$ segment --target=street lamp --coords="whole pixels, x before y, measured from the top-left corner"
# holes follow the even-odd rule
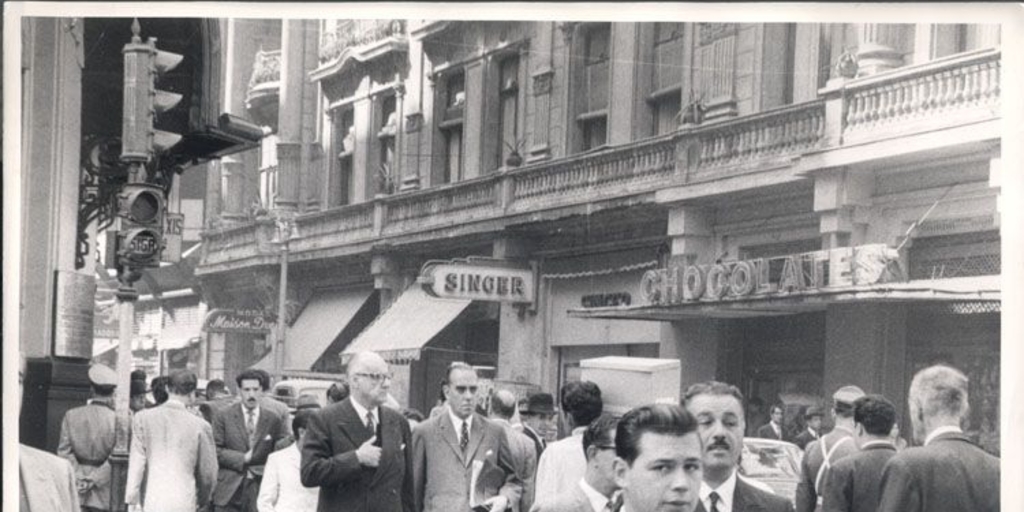
[[[272,243],[279,245],[280,261],[281,268],[280,273],[277,324],[277,331],[275,335],[274,360],[274,372],[277,379],[281,378],[284,365],[286,321],[287,282],[288,272],[289,242],[294,238],[298,238],[298,231],[293,214],[278,210],[275,215],[276,233]]]

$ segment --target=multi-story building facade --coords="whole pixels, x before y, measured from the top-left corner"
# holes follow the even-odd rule
[[[495,368],[497,380],[554,390],[579,374],[579,360],[607,354],[681,359],[683,385],[711,377],[736,383],[751,397],[804,405],[847,383],[885,394],[902,406],[910,376],[922,365],[947,360],[972,377],[972,432],[988,450],[998,451],[1000,296],[1000,32],[998,26],[909,24],[497,22],[372,20],[228,20],[225,41],[225,109],[274,128],[261,149],[212,164],[206,199],[208,215],[197,274],[210,308],[276,311],[282,260],[287,259],[285,370],[340,371],[340,353],[355,346],[380,350],[395,364],[394,396],[420,410],[432,407],[444,366],[453,359]],[[707,297],[646,305],[645,273],[660,268],[773,258],[871,244],[887,246],[907,276],[906,284],[855,286],[841,293],[822,293],[816,276],[753,302]],[[431,299],[413,282],[424,262],[472,256],[529,262],[537,275],[538,298],[532,305]],[[228,376],[250,364],[272,368],[274,336],[257,332],[209,333],[205,365],[209,377]],[[772,282],[789,270],[766,263],[763,275]],[[287,242],[280,240],[279,224],[295,226]]]

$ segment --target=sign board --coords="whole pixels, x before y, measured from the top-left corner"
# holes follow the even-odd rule
[[[214,309],[207,314],[201,331],[209,333],[234,333],[269,334],[274,327],[275,319],[260,310],[242,310]]]
[[[59,270],[56,273],[56,302],[54,314],[54,356],[90,359],[92,356],[93,328],[96,286],[95,278],[91,275]]]
[[[171,263],[176,263],[181,261],[183,233],[184,233],[184,215],[179,213],[167,213],[165,217],[164,238],[164,246],[162,254],[161,261]]]
[[[641,296],[647,304],[666,305],[697,301],[713,302],[737,299],[752,296],[800,294],[822,289],[873,284],[903,280],[897,251],[883,244],[875,244],[855,247],[847,247],[769,258],[723,262],[712,265],[682,265],[647,271],[641,280]],[[782,270],[775,277],[769,270],[773,267]]]
[[[429,295],[440,298],[451,298],[514,303],[534,303],[536,299],[536,272],[531,268],[524,268],[502,260],[472,257],[465,260],[441,261],[430,261],[424,264],[418,280]]]

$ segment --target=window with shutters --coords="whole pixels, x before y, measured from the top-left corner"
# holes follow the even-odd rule
[[[332,206],[348,205],[351,201],[351,184],[354,158],[356,149],[355,145],[354,108],[347,108],[335,114],[334,138],[337,151],[337,165],[334,171],[334,176],[331,182],[330,200]]]
[[[498,146],[496,167],[502,167],[513,151],[522,156],[517,136],[518,130],[519,60],[518,54],[501,60],[498,69],[499,79],[497,95],[499,104],[498,115]]]
[[[680,122],[679,113],[682,107],[682,94],[683,72],[682,68],[684,47],[684,23],[654,23],[654,33],[653,64],[651,68],[651,91],[646,98],[652,111],[652,133],[658,135],[675,131]]]
[[[443,144],[442,184],[461,180],[463,176],[463,132],[466,96],[465,81],[465,73],[457,72],[445,76],[442,98],[444,108],[441,122],[439,123]]]
[[[576,88],[578,92],[576,121],[580,135],[577,146],[580,151],[585,151],[605,145],[607,141],[607,128],[610,68],[610,40],[611,24],[603,23],[582,27],[580,40],[582,53],[580,57],[581,72],[578,76],[580,82]]]

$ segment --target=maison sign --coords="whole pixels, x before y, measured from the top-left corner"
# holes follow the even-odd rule
[[[710,265],[683,265],[647,271],[641,279],[641,297],[646,304],[665,305],[697,301],[718,301],[733,300],[751,296],[800,294],[822,289],[863,285],[902,280],[897,251],[883,244],[875,244],[855,247],[846,247],[777,257],[723,262]]]
[[[533,303],[536,298],[536,274],[532,268],[525,268],[507,261],[480,257],[472,257],[465,260],[441,261],[430,261],[423,265],[418,280],[428,294],[440,298],[452,298],[517,303]]]
[[[271,332],[275,323],[274,319],[261,310],[245,310],[213,309],[206,316],[202,330],[209,333],[234,333],[267,334]]]

